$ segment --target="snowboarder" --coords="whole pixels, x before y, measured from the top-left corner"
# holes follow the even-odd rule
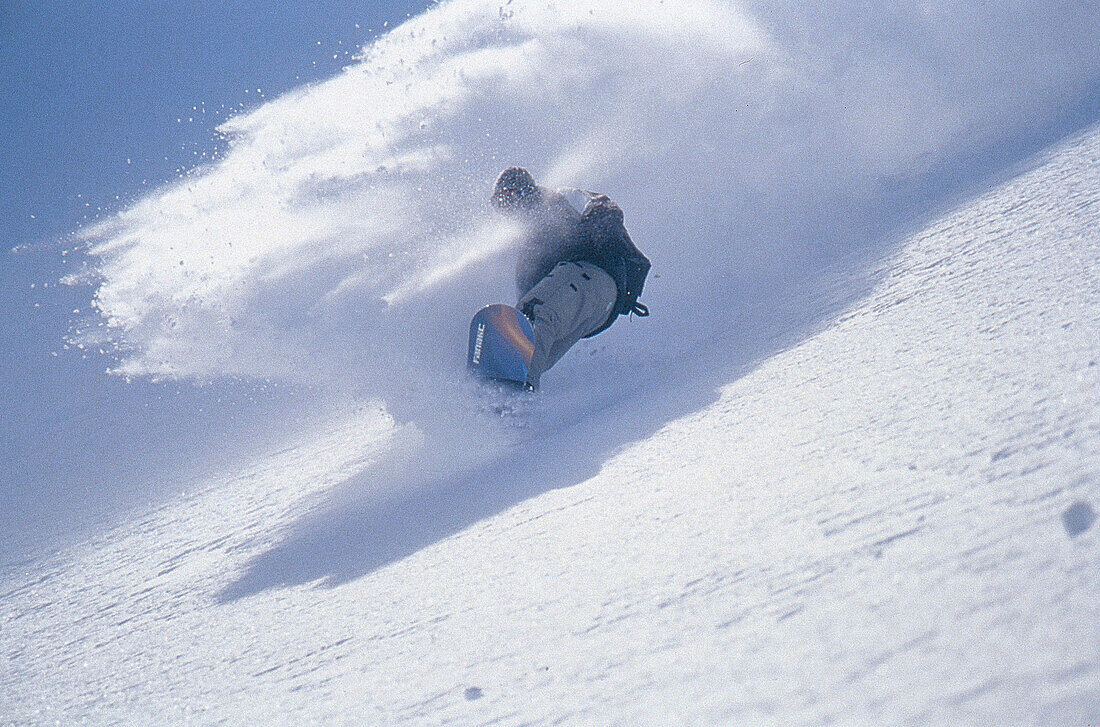
[[[534,350],[528,369],[526,387],[537,390],[541,375],[558,361],[579,339],[593,336],[609,327],[621,315],[648,316],[648,308],[638,301],[651,262],[634,246],[623,224],[623,211],[605,195],[574,189],[551,190],[536,185],[530,173],[521,167],[505,168],[496,181],[490,200],[500,212],[521,222],[525,229],[516,269],[516,282],[519,299],[516,307],[532,323]]]

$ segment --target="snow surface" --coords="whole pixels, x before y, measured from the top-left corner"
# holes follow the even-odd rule
[[[66,509],[110,510],[111,520],[59,548],[0,549],[0,723],[257,723],[1019,723],[1079,725],[1100,722],[1096,507],[1100,506],[1099,128],[1100,5],[1072,3],[851,3],[818,10],[783,3],[680,0],[559,4],[451,0],[389,32],[337,77],[287,94],[225,124],[232,141],[221,158],[84,231],[87,265],[66,281],[89,297],[74,321],[73,346],[107,351],[121,391],[72,402],[73,454],[44,439],[15,464],[14,508],[0,520],[32,530],[73,526]],[[466,320],[481,303],[510,299],[510,252],[516,233],[485,208],[493,175],[513,162],[529,165],[541,181],[605,190],[624,206],[630,231],[655,264],[644,298],[654,312],[580,344],[544,380],[544,390],[502,418],[461,378]],[[242,397],[251,381],[286,393]],[[19,521],[31,493],[39,514]]]
[[[612,434],[668,410],[663,399],[613,404],[459,477],[424,483],[377,458],[384,450],[413,452],[408,471],[422,469],[416,443],[380,408],[350,406],[328,425],[74,548],[11,567],[2,580],[0,713],[6,723],[87,722],[305,723],[1000,724],[1085,725],[1100,722],[1100,538],[1095,527],[1071,535],[1061,517],[1075,502],[1100,503],[1100,128],[1036,160],[1034,168],[926,225],[884,263],[875,289],[814,334],[723,383],[714,401],[643,436]],[[379,473],[417,486],[371,493]],[[697,381],[685,378],[656,398],[690,396]],[[612,440],[606,459],[581,451],[603,436]],[[847,285],[821,289],[822,303]]]

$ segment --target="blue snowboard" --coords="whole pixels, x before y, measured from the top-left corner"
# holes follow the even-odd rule
[[[514,307],[495,303],[478,311],[471,322],[467,363],[468,369],[476,376],[484,380],[496,381],[521,387],[526,385],[528,370],[534,351],[534,333],[530,321]]]

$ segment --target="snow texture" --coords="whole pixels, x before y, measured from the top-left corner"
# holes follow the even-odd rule
[[[337,77],[279,98],[224,126],[234,140],[223,158],[86,231],[93,315],[78,326],[81,346],[113,346],[120,376],[193,384],[242,376],[302,391],[276,443],[119,513],[113,524],[54,551],[34,551],[0,566],[0,723],[228,723],[1087,724],[1100,722],[1100,615],[1094,506],[1100,499],[1100,134],[1095,109],[1100,68],[1100,9],[1077,3],[840,3],[827,11],[711,0],[550,4],[452,0],[391,31]],[[604,190],[623,205],[632,235],[654,263],[647,321],[624,321],[573,351],[545,379],[538,398],[488,402],[461,379],[467,319],[484,302],[510,301],[510,252],[516,233],[485,208],[494,173],[518,162],[544,182]],[[201,461],[216,432],[189,434],[184,447]],[[109,439],[111,412],[92,413]]]

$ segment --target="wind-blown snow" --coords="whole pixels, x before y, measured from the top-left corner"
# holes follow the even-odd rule
[[[220,159],[86,231],[99,280],[93,300],[121,354],[115,370],[120,374],[203,380],[235,375],[307,383],[386,398],[393,407],[422,409],[430,393],[408,381],[451,382],[461,369],[466,320],[483,303],[514,300],[507,250],[514,235],[487,208],[486,197],[495,174],[509,164],[529,165],[541,182],[605,190],[624,206],[629,229],[655,266],[646,297],[655,315],[643,324],[620,324],[603,339],[616,353],[590,358],[546,382],[595,380],[601,390],[626,369],[659,368],[700,341],[732,333],[728,313],[776,285],[796,285],[839,250],[861,250],[893,225],[910,220],[975,172],[975,156],[1011,162],[1018,149],[1094,97],[1100,70],[1100,11],[1088,4],[1002,3],[843,4],[819,11],[782,4],[682,0],[564,3],[458,0],[442,4],[383,36],[338,77],[288,94],[220,127],[232,140]]]

